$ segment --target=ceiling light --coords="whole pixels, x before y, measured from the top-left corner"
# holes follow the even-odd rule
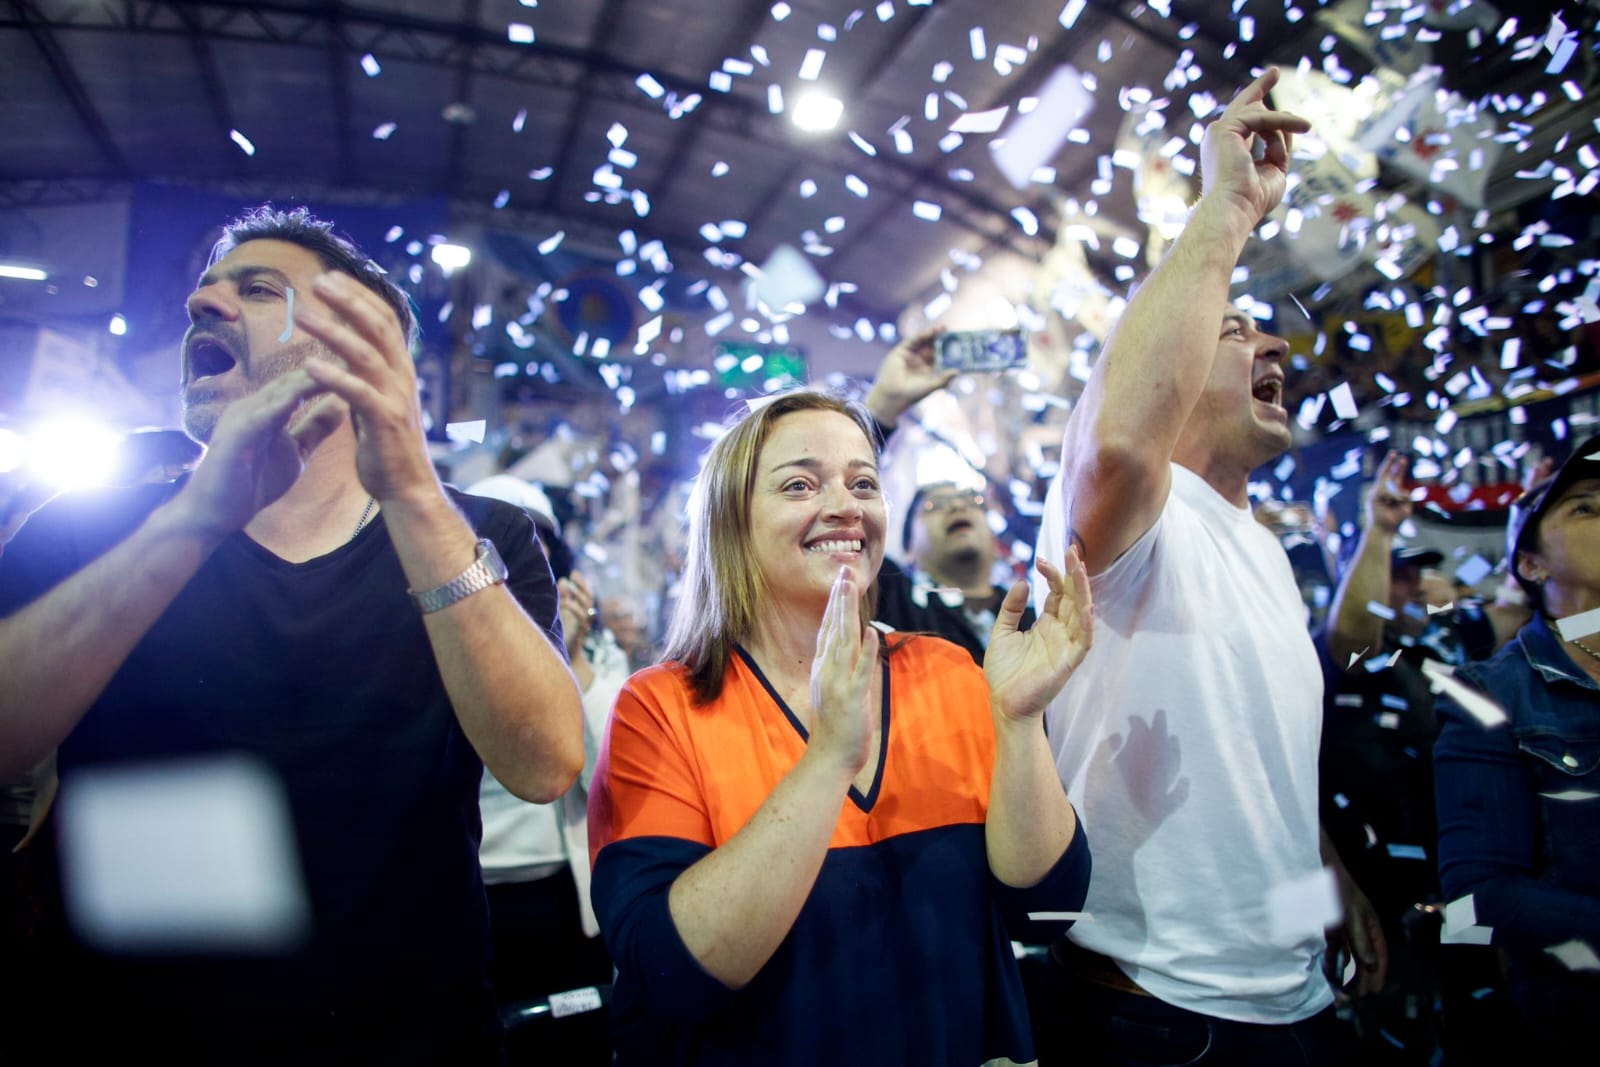
[[[842,116],[843,104],[839,99],[819,92],[806,92],[799,97],[791,111],[792,120],[799,128],[810,131],[824,131],[834,129]]]
[[[446,243],[442,243],[433,246],[430,253],[431,260],[447,274],[451,273],[468,265],[473,257],[470,249],[464,246]]]

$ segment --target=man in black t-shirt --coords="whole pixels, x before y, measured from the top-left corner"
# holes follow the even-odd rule
[[[934,633],[964,647],[981,666],[992,625],[1007,590],[993,583],[992,576],[998,556],[998,543],[990,527],[983,494],[946,481],[920,486],[912,497],[904,522],[904,541],[913,566],[904,570],[886,559],[878,577],[878,595],[875,618],[898,629]],[[1023,630],[1031,626],[1035,616],[1030,605],[1020,623]]]
[[[114,1037],[125,1055],[144,1051],[170,1062],[467,1062],[494,1057],[497,1037],[486,982],[487,935],[478,854],[477,784],[483,763],[517,796],[544,803],[566,791],[583,763],[580,693],[564,661],[554,585],[529,519],[515,507],[458,495],[439,484],[427,452],[409,346],[416,327],[404,294],[352,245],[306,213],[260,209],[229,226],[189,301],[182,376],[185,429],[209,448],[193,474],[177,484],[66,496],[34,515],[0,561],[0,779],[58,748],[64,800],[84,769],[111,763],[241,754],[275,772],[289,801],[311,912],[311,933],[294,951],[272,957],[81,956],[69,992],[96,1025],[59,1035],[58,1052]]]

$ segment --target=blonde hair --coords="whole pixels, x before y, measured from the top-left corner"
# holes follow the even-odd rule
[[[751,505],[761,450],[779,419],[794,413],[816,411],[842,414],[859,426],[877,460],[880,448],[872,416],[856,403],[818,390],[800,389],[777,396],[734,421],[708,451],[688,502],[688,537],[682,591],[670,619],[663,659],[685,665],[696,703],[705,704],[720,695],[727,667],[736,645],[747,639],[755,627],[758,609],[770,592],[756,562],[751,533]],[[862,623],[866,626],[875,611],[876,582],[862,600]]]

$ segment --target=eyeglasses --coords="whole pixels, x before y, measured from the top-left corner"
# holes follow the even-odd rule
[[[982,509],[985,503],[985,498],[981,493],[974,491],[963,491],[961,492],[943,492],[927,495],[920,501],[919,510],[925,514],[944,512],[963,506]]]

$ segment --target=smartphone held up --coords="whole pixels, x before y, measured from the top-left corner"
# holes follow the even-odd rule
[[[1024,367],[1027,361],[1027,345],[1025,335],[1019,330],[1001,330],[951,331],[938,335],[934,341],[936,365],[942,370],[956,370],[962,372],[986,372]]]

